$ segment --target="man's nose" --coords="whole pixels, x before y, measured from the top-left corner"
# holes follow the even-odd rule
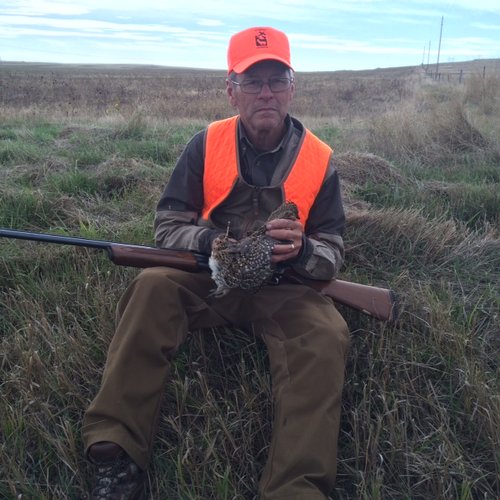
[[[271,89],[269,83],[270,82],[262,82],[262,87],[260,93],[259,91],[259,96],[264,97],[270,97],[274,96],[274,94]]]

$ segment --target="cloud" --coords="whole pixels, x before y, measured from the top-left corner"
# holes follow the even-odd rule
[[[213,19],[201,19],[197,21],[197,24],[201,26],[215,27],[219,26],[223,26],[224,24],[222,21]]]
[[[498,24],[494,25],[490,24],[476,22],[471,25],[472,26],[482,30],[500,30],[500,24]]]
[[[471,10],[475,12],[481,12],[500,13],[500,3],[496,0],[441,0],[439,3],[447,5],[453,9],[462,8],[467,10]],[[429,0],[423,0],[427,3],[435,5],[437,1]]]
[[[6,28],[0,35],[6,38],[11,37],[55,37],[59,38],[68,37],[75,37],[75,33],[72,31],[59,30],[55,31],[32,28],[28,28],[12,29]],[[91,39],[104,38],[134,40],[151,41],[149,42],[161,41],[161,38],[153,36],[136,33],[113,31],[115,32],[108,33],[79,32],[77,37],[84,38],[89,38]]]
[[[36,26],[40,28],[44,26],[52,28],[69,29],[75,33],[80,32],[93,31],[91,32],[122,30],[129,31],[152,31],[172,33],[187,31],[182,28],[156,24],[145,24],[119,23],[89,19],[72,19],[44,17],[43,18],[27,16],[4,16],[0,15],[0,24],[5,27],[12,26],[26,27],[27,26]]]
[[[16,1],[6,1],[0,12],[6,14],[40,16],[51,15],[72,16],[76,16],[88,14],[91,10],[89,7],[85,6],[85,2],[80,2],[76,3],[72,1],[56,0],[52,1],[42,0],[18,0]]]

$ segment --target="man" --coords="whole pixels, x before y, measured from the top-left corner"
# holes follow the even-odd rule
[[[101,388],[85,415],[83,433],[87,457],[98,466],[94,498],[136,498],[142,490],[143,472],[147,467],[162,394],[172,358],[191,330],[222,325],[245,328],[251,323],[264,340],[269,353],[274,409],[273,433],[266,465],[259,483],[260,499],[325,499],[333,485],[336,469],[336,455],[345,359],[348,346],[348,327],[329,299],[299,281],[303,278],[327,280],[334,277],[342,264],[344,217],[337,174],[332,163],[332,150],[288,114],[295,87],[288,40],[283,32],[265,27],[245,29],[231,38],[228,50],[227,95],[238,116],[216,122],[192,138],[180,158],[158,204],[155,222],[155,237],[159,247],[184,248],[209,255],[215,239],[230,228],[231,238],[238,239],[265,223],[268,237],[277,240],[272,250],[272,263],[293,270],[294,278],[285,274],[278,285],[268,283],[253,295],[236,288],[221,297],[208,297],[215,286],[209,273],[192,273],[165,267],[145,269],[131,284],[118,305],[116,331],[108,352]],[[277,219],[266,223],[268,215],[287,199],[298,204],[299,220]]]

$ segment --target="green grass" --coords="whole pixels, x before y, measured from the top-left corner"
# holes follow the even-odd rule
[[[0,223],[2,226],[15,227],[44,227],[48,220],[58,220],[58,210],[44,194],[38,191],[29,190],[25,188],[21,188],[18,192],[10,191],[3,192],[0,201]]]
[[[38,161],[49,151],[50,145],[61,129],[60,125],[43,122],[28,125],[20,122],[14,122],[11,124],[5,124],[0,126],[0,164],[7,165],[14,165],[27,162],[34,163]]]
[[[342,136],[342,132],[339,127],[329,126],[323,126],[318,128],[314,128],[310,130],[322,140],[327,143],[332,145],[337,144],[340,140]]]
[[[448,218],[461,222],[472,228],[481,227],[488,223],[495,226],[500,223],[498,206],[500,206],[500,183],[479,184],[463,183],[458,184],[452,183],[436,184],[426,183],[417,184],[409,187],[395,187],[388,185],[367,184],[357,189],[356,194],[362,199],[378,207],[390,206],[410,209],[416,206],[423,206],[423,211],[428,217],[435,218],[444,215]]]
[[[70,196],[87,195],[92,195],[98,192],[99,187],[97,180],[87,173],[74,167],[74,169],[64,172],[52,175],[51,175],[47,181],[47,188],[51,191],[55,191],[58,196],[66,195]]]
[[[475,185],[481,185],[500,182],[500,170],[497,163],[476,162],[465,159],[463,163],[458,165],[451,163],[447,165],[435,166],[427,166],[423,169],[421,165],[412,165],[405,167],[405,171],[407,171],[408,175],[418,180],[425,181],[439,181],[451,183],[465,183]]]
[[[79,168],[100,164],[113,155],[125,158],[136,158],[160,164],[172,164],[180,153],[191,135],[202,128],[202,124],[191,123],[179,129],[169,126],[149,127],[139,119],[132,117],[129,121],[115,128],[90,126],[85,124],[66,127],[60,124],[36,120],[31,125],[15,122],[0,127],[0,163],[6,166],[27,163],[33,164],[44,162],[55,156],[70,167]]]

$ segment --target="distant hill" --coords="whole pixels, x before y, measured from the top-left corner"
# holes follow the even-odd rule
[[[0,70],[44,72],[51,71],[57,72],[64,71],[99,73],[118,73],[128,72],[159,75],[164,74],[172,75],[187,74],[197,74],[207,76],[225,76],[225,70],[192,68],[155,65],[109,64],[71,64],[7,61],[0,61]],[[436,72],[436,62],[426,65],[394,67],[359,70],[344,70],[309,72],[297,72],[301,74],[331,74],[339,78],[360,77],[403,77],[419,69],[432,73]],[[483,73],[500,72],[500,58],[494,59],[479,59],[455,62],[440,62],[439,67],[439,73],[444,74],[472,73]]]

